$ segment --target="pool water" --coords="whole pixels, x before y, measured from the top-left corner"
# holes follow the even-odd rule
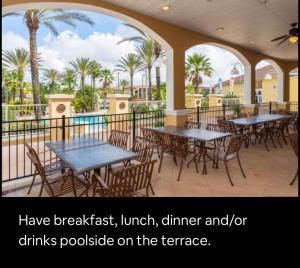
[[[83,117],[79,116],[77,117],[73,117],[72,120],[72,125],[86,125],[86,127],[93,128],[105,129],[106,127],[106,123],[103,117],[104,116],[85,116]]]

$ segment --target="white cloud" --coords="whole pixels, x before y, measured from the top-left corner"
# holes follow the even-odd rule
[[[29,45],[28,40],[27,40],[21,36],[11,31],[9,31],[2,34],[2,49],[5,50],[12,50],[16,48],[23,48],[28,49],[29,47]]]
[[[220,78],[224,81],[230,78],[230,72],[233,68],[234,64],[238,62],[241,63],[241,62],[237,57],[227,50],[210,45],[199,45],[193,47],[186,52],[186,57],[195,53],[200,53],[204,55],[210,59],[211,65],[214,70],[212,74],[211,78],[205,77],[203,79],[203,84],[208,86],[211,82],[216,83],[217,83],[219,78]]]

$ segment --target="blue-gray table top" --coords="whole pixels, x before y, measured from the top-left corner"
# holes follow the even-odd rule
[[[53,142],[49,142],[45,144],[50,148],[55,148],[55,152],[60,159],[65,162],[68,166],[72,168],[76,174],[110,165],[134,159],[139,156],[135,153],[131,152],[101,141],[100,140],[98,144],[96,139],[87,141],[83,141],[83,137],[79,139],[81,140],[73,143],[76,148],[72,147],[71,144],[72,144],[71,140],[63,142],[61,141]],[[67,142],[70,146],[64,147]],[[64,148],[72,148],[67,150]]]
[[[289,115],[271,114],[263,114],[265,115],[260,115],[236,119],[228,120],[233,122],[237,125],[245,125],[247,126],[259,124],[270,122],[278,120],[286,119],[292,117]]]
[[[75,137],[77,138],[72,138],[67,140],[61,141],[55,141],[45,142],[45,144],[48,148],[52,150],[56,153],[59,151],[66,151],[73,150],[85,147],[88,147],[106,144],[108,143],[94,138],[92,137]]]
[[[151,128],[151,129],[156,131],[173,135],[178,136],[199,140],[204,142],[208,142],[213,141],[219,139],[225,138],[232,135],[231,133],[219,132],[206,130],[202,129],[190,128],[177,127],[171,126],[167,126],[163,127]]]

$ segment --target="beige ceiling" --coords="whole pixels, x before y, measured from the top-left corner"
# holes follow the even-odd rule
[[[288,60],[298,60],[298,46],[286,42],[276,48],[276,44],[269,41],[281,35],[287,34],[290,27],[289,23],[298,22],[298,0],[199,0],[104,0],[104,1],[130,9],[168,22],[173,24],[233,43],[246,47],[277,58]],[[161,12],[161,6],[166,4],[171,5],[171,10],[167,12]],[[225,30],[221,32],[215,30],[219,27],[223,27]],[[250,44],[253,40],[256,44]]]

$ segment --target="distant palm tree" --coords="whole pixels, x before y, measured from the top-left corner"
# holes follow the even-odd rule
[[[141,59],[143,63],[144,68],[147,68],[148,72],[148,100],[151,101],[152,99],[152,79],[151,72],[155,58],[154,49],[155,45],[155,41],[151,39],[147,40],[144,40],[138,47],[136,44],[136,50]]]
[[[74,91],[77,80],[77,76],[76,72],[72,69],[66,68],[63,72],[61,76],[61,83],[62,85],[66,85],[68,88],[68,92],[70,93]]]
[[[29,65],[30,59],[29,53],[26,49],[22,48],[17,48],[14,50],[9,50],[11,51],[6,50],[2,52],[2,59],[3,67],[10,71],[16,71],[17,75],[19,91],[20,95],[20,100],[21,104],[23,104],[24,98],[24,86],[23,84],[26,70]]]
[[[129,81],[128,81],[124,79],[120,81],[120,84],[122,88],[122,92],[124,95],[125,89],[125,88],[129,86]]]
[[[78,12],[68,11],[61,9],[50,9],[47,8],[43,9],[33,9],[27,10],[21,13],[12,12],[4,15],[7,16],[23,16],[23,20],[27,27],[29,32],[30,44],[30,59],[31,73],[33,92],[34,104],[40,104],[40,98],[39,69],[37,47],[37,33],[38,29],[44,26],[57,36],[58,32],[54,24],[56,22],[63,23],[69,26],[76,27],[75,21],[84,22],[90,25],[94,25],[94,22],[86,15]],[[39,108],[36,112],[36,117],[38,118],[42,115]]]
[[[44,72],[43,76],[43,80],[47,81],[49,85],[49,89],[50,93],[57,93],[57,91],[58,81],[59,81],[61,76],[59,72],[57,70],[53,69],[45,69]]]
[[[9,71],[11,72],[6,71],[2,73],[2,102],[7,103],[9,103],[11,99],[12,96],[13,100],[14,101],[15,101],[16,95],[16,91],[19,83],[18,80],[18,75],[16,71]]]
[[[95,61],[91,61],[90,63],[90,67],[89,74],[91,77],[91,81],[93,93],[92,94],[91,108],[94,112],[95,111],[95,107],[96,93],[96,79],[100,77],[101,75],[101,71],[102,65]]]
[[[130,53],[123,57],[119,60],[119,64],[116,65],[117,68],[116,71],[128,72],[130,76],[130,89],[131,97],[133,97],[133,78],[135,73],[140,70],[143,64],[140,57],[138,55],[131,53]]]
[[[185,71],[186,77],[192,84],[194,88],[194,93],[198,93],[199,86],[202,82],[203,81],[202,74],[207,76],[210,77],[212,73],[213,69],[211,66],[210,60],[205,56],[201,54],[195,53],[187,58],[185,65]]]
[[[165,52],[157,41],[153,39],[148,35],[136,27],[132,25],[125,23],[124,25],[131,28],[136,30],[139,34],[139,35],[134,36],[125,38],[121,40],[118,44],[128,41],[132,41],[138,43],[142,43],[146,40],[153,40],[154,42],[154,50],[155,60],[157,60],[161,57],[163,57],[165,56]],[[157,96],[156,94],[157,99],[161,99],[161,94],[160,90],[161,90],[160,70],[160,66],[156,66],[156,78]]]
[[[74,60],[70,62],[69,62],[74,69],[76,73],[80,76],[80,82],[81,80],[80,86],[83,96],[83,111],[86,112],[87,108],[87,104],[85,88],[85,79],[89,74],[91,66],[91,62],[89,58],[76,58],[74,62]]]
[[[110,71],[112,70],[106,69],[102,69],[100,78],[100,82],[102,82],[102,86],[104,97],[105,99],[106,97],[108,88],[109,88],[114,80],[114,77],[112,72]]]

